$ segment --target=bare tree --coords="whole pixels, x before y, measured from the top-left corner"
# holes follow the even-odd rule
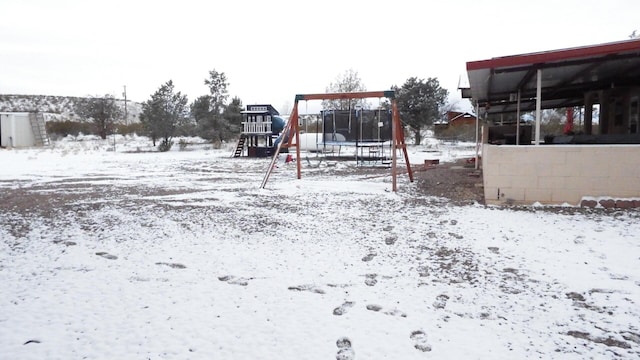
[[[292,106],[290,101],[285,101],[280,110],[280,114],[286,115],[290,114],[292,110]]]
[[[76,106],[75,112],[83,119],[92,123],[96,132],[102,139],[106,139],[107,135],[113,133],[117,121],[123,118],[123,113],[121,109],[118,105],[114,96],[108,94],[103,97],[95,96],[90,96],[80,101]]]
[[[326,89],[326,93],[362,92],[367,90],[363,84],[356,70],[350,69],[336,77],[335,81],[329,84]],[[361,106],[363,108],[368,108],[368,103],[363,99],[337,99],[335,100],[323,100],[322,105],[323,109],[328,110],[346,110],[353,109],[357,106]]]

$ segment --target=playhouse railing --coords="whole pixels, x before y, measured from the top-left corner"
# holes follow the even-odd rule
[[[243,133],[271,133],[272,131],[272,122],[270,121],[265,121],[261,122],[242,122],[243,128]]]

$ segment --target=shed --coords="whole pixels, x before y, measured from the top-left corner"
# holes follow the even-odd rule
[[[0,112],[0,147],[11,148],[15,148],[49,145],[49,140],[46,131],[44,113],[14,112]]]

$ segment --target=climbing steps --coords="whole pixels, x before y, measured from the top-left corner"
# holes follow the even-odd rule
[[[29,113],[29,118],[34,137],[36,147],[37,146],[46,146],[50,145],[50,140],[47,133],[46,128],[44,114],[40,112],[36,112],[34,113]]]
[[[246,136],[243,134],[242,134],[239,139],[234,153],[233,156],[234,158],[241,157],[244,149],[244,147],[246,140]]]

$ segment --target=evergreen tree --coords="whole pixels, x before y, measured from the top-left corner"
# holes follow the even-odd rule
[[[212,114],[210,118],[214,120],[210,124],[212,125],[209,139],[213,140],[214,143],[219,144],[224,141],[228,141],[237,137],[241,130],[242,122],[242,103],[240,99],[234,96],[230,104],[223,106],[222,114]]]
[[[169,150],[172,144],[171,138],[175,135],[176,129],[188,119],[189,114],[187,104],[188,100],[186,95],[183,95],[179,92],[175,93],[173,81],[169,80],[158,89],[151,97],[152,98],[141,105],[143,109],[140,118],[145,129],[152,138],[154,147],[157,139],[162,139],[161,150]]]
[[[92,97],[90,96],[79,101],[76,105],[75,112],[83,119],[92,123],[96,132],[102,139],[106,139],[107,135],[111,133],[115,130],[115,125],[118,120],[123,118],[123,113],[119,106],[117,105],[115,97],[107,94],[103,97]]]
[[[421,131],[425,126],[432,125],[434,121],[441,117],[441,109],[444,105],[448,96],[448,91],[441,87],[437,78],[428,78],[426,81],[415,77],[410,77],[399,89],[396,85],[392,87],[396,92],[398,108],[402,122],[407,125],[414,134],[415,144],[419,145],[421,141]]]
[[[242,125],[243,115],[242,117],[243,105],[241,99],[238,97],[233,97],[231,101],[225,108],[223,113],[223,117],[226,121],[228,125],[228,137],[235,137],[240,131]]]
[[[335,82],[330,83],[326,90],[327,93],[361,92],[366,91],[366,88],[363,84],[356,70],[350,69],[336,77]],[[346,110],[353,109],[357,106],[360,106],[364,108],[368,108],[368,104],[365,99],[335,99],[333,100],[323,100],[322,105],[323,109],[328,110]]]
[[[190,106],[191,114],[195,121],[198,126],[199,126],[208,119],[211,113],[211,96],[207,95],[199,96]]]
[[[192,113],[197,123],[198,133],[204,138],[219,144],[221,142],[229,139],[237,134],[237,129],[231,121],[235,119],[227,119],[226,102],[229,96],[227,90],[228,84],[226,76],[223,72],[219,72],[212,69],[209,73],[209,78],[205,79],[204,83],[209,89],[210,94],[199,97],[191,106]]]

